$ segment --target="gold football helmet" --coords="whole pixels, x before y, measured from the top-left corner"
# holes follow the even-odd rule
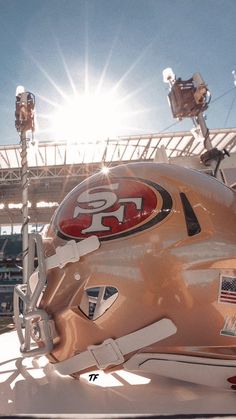
[[[84,181],[69,193],[58,208],[42,241],[37,235],[33,237],[37,247],[39,267],[30,277],[28,283],[17,287],[15,294],[15,317],[23,354],[32,356],[46,353],[55,370],[64,375],[68,374],[78,376],[83,372],[98,368],[108,370],[122,367],[132,371],[148,371],[176,378],[213,385],[223,385],[236,387],[236,193],[214,178],[195,171],[168,164],[142,163],[133,163],[112,168],[107,175],[99,173]],[[24,302],[24,317],[25,333],[22,332],[19,311],[19,296]]]

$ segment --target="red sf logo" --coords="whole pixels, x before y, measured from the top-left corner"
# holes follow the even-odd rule
[[[97,235],[100,240],[109,240],[129,235],[148,228],[164,219],[169,213],[172,207],[172,200],[168,192],[160,186],[148,180],[129,177],[113,178],[111,184],[106,180],[100,180],[87,182],[77,186],[64,200],[56,213],[55,222],[58,236],[68,240],[73,239],[80,240],[91,235]]]

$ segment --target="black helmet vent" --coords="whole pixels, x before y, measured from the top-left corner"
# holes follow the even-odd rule
[[[180,196],[184,212],[185,219],[186,223],[187,231],[189,236],[193,236],[200,233],[201,232],[201,228],[199,223],[192,206],[191,205],[185,193],[180,192]]]

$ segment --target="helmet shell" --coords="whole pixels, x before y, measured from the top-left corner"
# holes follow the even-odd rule
[[[100,344],[107,338],[117,338],[138,330],[163,318],[170,318],[177,327],[177,333],[149,347],[143,348],[142,351],[181,354],[188,354],[223,358],[232,357],[236,359],[235,345],[231,335],[225,332],[227,321],[232,325],[235,318],[235,299],[225,301],[222,297],[227,283],[234,290],[236,278],[236,261],[235,257],[236,241],[236,195],[234,191],[210,176],[174,165],[150,163],[133,163],[112,168],[107,175],[99,173],[81,183],[67,195],[55,213],[44,239],[45,257],[55,253],[55,249],[72,239],[79,241],[96,234],[102,244],[98,250],[83,257],[77,263],[69,263],[62,269],[56,268],[47,272],[47,286],[40,305],[53,317],[60,338],[51,354],[54,360],[61,361],[87,349],[88,345]],[[108,309],[95,319],[91,319],[83,308],[84,296],[89,291],[101,287],[117,290],[116,297]]]

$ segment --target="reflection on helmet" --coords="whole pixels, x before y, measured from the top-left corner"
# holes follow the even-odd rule
[[[86,253],[77,261],[47,269],[45,289],[38,305],[54,322],[56,333],[53,337],[53,346],[48,356],[59,372],[77,375],[94,367],[109,369],[115,365],[137,370],[141,368],[162,373],[163,367],[159,362],[181,362],[181,367],[187,363],[231,367],[231,372],[225,378],[235,375],[232,370],[236,360],[236,260],[235,256],[236,234],[236,196],[234,191],[207,175],[173,165],[149,163],[134,163],[112,168],[107,175],[100,173],[79,184],[63,201],[56,212],[43,241],[46,260],[54,255],[59,246],[64,246],[72,240],[80,245],[92,236],[97,236],[101,246],[94,251]]]

